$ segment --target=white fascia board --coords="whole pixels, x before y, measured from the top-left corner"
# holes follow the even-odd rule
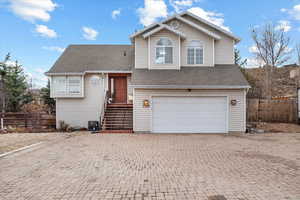
[[[212,37],[217,40],[220,40],[221,38],[222,37],[218,35],[198,25],[180,16],[176,16],[175,18],[191,26],[204,33]]]
[[[138,31],[135,33],[131,35],[130,36],[131,39],[143,33],[149,29],[150,29],[160,24],[158,23],[154,23],[144,28],[139,31]]]
[[[132,71],[123,71],[114,70],[110,71],[93,71],[77,72],[72,72],[56,73],[45,73],[46,76],[59,76],[74,75],[84,75],[88,73],[132,73]]]
[[[84,75],[84,73],[82,72],[68,72],[56,73],[52,73],[46,72],[45,75],[48,76],[59,76],[74,75]]]
[[[163,24],[175,18],[180,17],[184,15],[189,15],[189,16],[198,20],[205,24],[214,28],[234,39],[236,42],[237,43],[241,41],[241,38],[238,37],[234,35],[230,32],[208,21],[195,15],[188,11],[187,11],[180,14],[176,14],[169,17],[161,22]],[[131,41],[134,37],[135,37],[146,31],[151,28],[152,28],[157,25],[159,25],[159,23],[154,23],[135,33],[130,36]]]
[[[233,38],[236,42],[237,43],[241,41],[241,38],[238,37],[234,35],[230,32],[210,22],[188,11],[186,11],[182,13],[181,12],[180,16],[186,15],[190,15],[189,16],[198,20],[205,24],[207,24],[207,25],[212,27],[229,36]]]
[[[140,30],[131,35],[130,34],[130,39],[132,39],[137,36],[141,34],[149,29],[153,28],[155,26],[160,24],[160,23],[155,23],[151,24]],[[164,20],[162,21],[161,24],[166,22],[173,19],[174,18],[176,17],[174,16],[178,16],[178,14],[174,14],[176,15],[173,15],[169,17],[168,17]]]
[[[144,89],[142,88],[149,89],[245,89],[252,88],[249,86],[231,86],[225,85],[221,86],[215,85],[217,86],[212,86],[198,85],[200,86],[194,85],[131,85],[132,88],[137,88]]]
[[[120,71],[116,70],[113,70],[109,71],[85,71],[84,74],[89,73],[132,73],[132,71],[125,71],[127,70]]]
[[[180,32],[175,30],[168,26],[163,24],[159,24],[159,27],[147,33],[143,34],[143,38],[145,39],[154,34],[164,29],[166,29],[171,32],[175,34],[180,36],[181,37],[185,39],[186,38],[185,34],[184,34]]]

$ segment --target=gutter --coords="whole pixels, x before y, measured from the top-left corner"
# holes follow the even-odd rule
[[[101,73],[99,74],[108,73],[132,73],[132,71],[120,71],[115,70],[111,71],[93,71],[77,72],[69,72],[53,73],[49,72],[43,73],[47,76],[55,76],[70,75],[84,75],[90,73]]]
[[[222,86],[214,85],[210,86],[206,85],[186,85],[132,85],[129,87],[140,89],[249,89],[252,87],[250,86],[244,86],[240,85],[236,86],[232,86],[226,85]]]

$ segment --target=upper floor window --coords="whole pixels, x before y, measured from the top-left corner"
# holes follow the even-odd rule
[[[203,64],[203,58],[204,52],[202,43],[198,40],[193,40],[188,44],[187,53],[187,64],[192,64],[190,65],[197,64]]]
[[[156,46],[156,52],[155,63],[158,64],[172,64],[173,62],[173,45],[171,40],[167,38],[161,38],[157,41]]]

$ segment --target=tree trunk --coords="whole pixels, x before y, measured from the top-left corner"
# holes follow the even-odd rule
[[[265,66],[265,78],[266,76],[265,83],[265,98],[269,100],[273,99],[272,98],[272,74],[273,70],[271,66]]]

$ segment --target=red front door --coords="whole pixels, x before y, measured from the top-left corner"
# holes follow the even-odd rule
[[[127,77],[125,76],[117,77],[119,76],[113,76],[115,77],[110,77],[110,90],[112,98],[112,102],[115,103],[127,103]]]

